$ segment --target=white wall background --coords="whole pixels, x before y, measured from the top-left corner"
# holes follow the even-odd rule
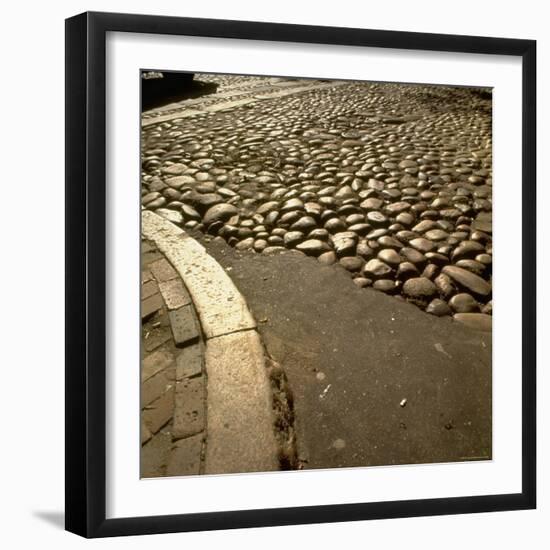
[[[466,0],[450,4],[430,0],[379,2],[355,2],[348,0],[328,3],[282,0],[267,3],[244,0],[189,2],[158,0],[154,2],[119,0],[86,2],[65,0],[56,2],[13,2],[3,6],[0,39],[0,129],[1,173],[0,234],[3,258],[0,279],[0,361],[1,367],[0,484],[0,540],[5,548],[49,547],[62,549],[98,545],[107,548],[177,548],[183,546],[198,548],[320,548],[347,547],[447,549],[482,548],[514,549],[521,545],[534,549],[547,548],[550,537],[550,486],[546,466],[550,463],[549,437],[550,409],[546,398],[550,378],[545,370],[550,354],[544,344],[546,328],[542,314],[550,303],[545,277],[550,260],[545,244],[550,230],[549,216],[544,220],[542,206],[550,197],[546,183],[550,178],[545,152],[550,149],[550,111],[544,99],[550,97],[550,38],[547,32],[548,17],[543,2],[532,0],[517,2]],[[539,217],[539,301],[539,510],[533,511],[216,532],[125,538],[87,542],[63,531],[63,470],[64,266],[63,182],[64,128],[64,18],[85,10],[110,11],[201,17],[525,38],[538,39]]]

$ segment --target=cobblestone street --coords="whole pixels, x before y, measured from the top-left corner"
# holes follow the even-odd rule
[[[219,80],[219,92],[148,113],[144,119],[143,142],[143,205],[189,230],[199,230],[220,236],[235,248],[269,254],[286,247],[317,257],[322,264],[341,263],[359,286],[399,295],[436,315],[454,315],[457,320],[480,326],[490,326],[492,245],[491,101],[489,91],[425,86],[258,78],[199,76],[195,79]]]
[[[144,477],[206,473],[475,460],[491,458],[492,207],[492,102],[490,90],[417,85],[195,74],[194,78],[208,93],[147,110],[142,115],[142,207],[162,241],[167,230],[155,219],[165,220],[173,229],[179,269],[154,267],[168,261],[151,242],[144,241],[143,316],[142,473]],[[238,343],[214,352],[222,338],[230,338],[247,330],[252,355]],[[269,410],[268,428],[249,431],[259,410]],[[177,252],[178,232],[194,243],[186,254]],[[208,288],[228,288],[228,298],[211,299]],[[212,335],[205,328],[225,317],[225,326]],[[218,379],[222,362],[233,374]],[[181,428],[182,414],[193,421],[191,428]],[[229,361],[226,349],[246,353]],[[240,376],[235,360],[249,373],[235,385]],[[259,388],[255,403],[246,401]],[[221,268],[227,281],[216,274]]]

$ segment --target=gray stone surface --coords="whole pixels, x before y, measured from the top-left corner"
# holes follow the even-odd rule
[[[472,329],[483,332],[491,333],[492,329],[492,316],[482,313],[456,313],[453,318],[457,321]]]
[[[196,321],[192,305],[189,304],[169,312],[170,323],[174,340],[177,347],[181,347],[198,339],[199,337],[199,328]]]
[[[208,443],[206,448],[205,473],[270,471],[279,469],[277,454],[278,450],[273,429],[274,418],[272,413],[271,390],[267,376],[263,351],[258,334],[254,329],[213,338],[207,341],[205,359],[208,384],[207,389],[207,413]]]

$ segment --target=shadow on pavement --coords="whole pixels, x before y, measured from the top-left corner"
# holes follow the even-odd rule
[[[148,110],[186,99],[196,98],[216,92],[218,84],[210,82],[195,81],[193,73],[173,73],[166,72],[157,74],[162,74],[162,77],[154,78],[141,78],[142,93],[141,96],[142,106],[141,104],[142,111]]]

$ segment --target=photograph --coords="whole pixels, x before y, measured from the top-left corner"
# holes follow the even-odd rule
[[[493,459],[493,372],[492,365],[493,267],[493,88],[423,82],[384,82],[360,80],[181,72],[161,67],[144,67],[136,78],[141,100],[140,192],[141,226],[141,321],[140,410],[140,478],[149,478],[489,461]]]
[[[5,449],[2,453],[3,548],[103,549],[327,550],[370,547],[385,550],[538,550],[549,547],[550,475],[539,475],[550,459],[549,350],[545,345],[545,312],[550,310],[550,255],[544,239],[550,238],[550,163],[539,153],[550,150],[550,35],[543,3],[495,4],[463,0],[455,10],[435,0],[376,2],[203,2],[116,0],[108,3],[62,2],[15,2],[4,8],[4,163],[5,205],[2,215],[7,277],[3,295]]]

